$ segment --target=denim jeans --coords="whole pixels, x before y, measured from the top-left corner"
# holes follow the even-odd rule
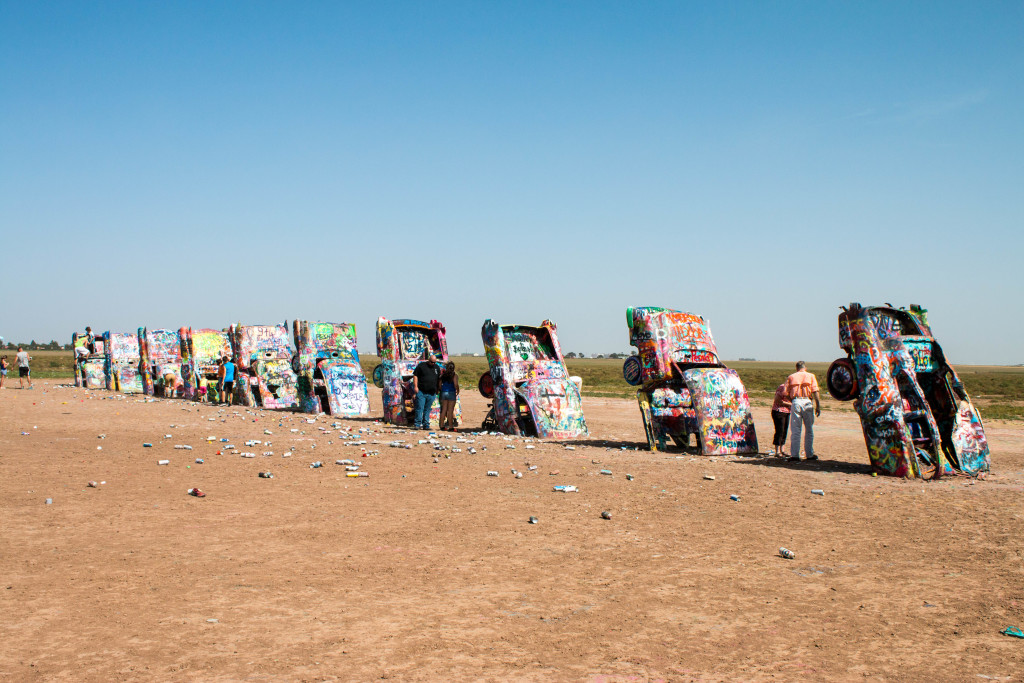
[[[429,428],[430,414],[437,394],[428,394],[420,390],[416,395],[414,403],[415,408],[414,421],[414,427],[425,429]]]
[[[790,430],[791,434],[790,457],[799,457],[801,449],[800,443],[802,430],[804,449],[807,457],[813,456],[813,426],[815,417],[813,403],[809,398],[796,398],[792,400],[791,409]]]

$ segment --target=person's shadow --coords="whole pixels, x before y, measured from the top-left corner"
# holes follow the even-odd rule
[[[802,460],[798,461],[791,461],[786,458],[779,458],[769,456],[765,457],[746,458],[733,461],[742,464],[765,467],[809,471],[820,471],[837,473],[854,474],[870,476],[872,471],[871,465],[866,463],[854,463],[846,461],[820,459],[813,461]]]

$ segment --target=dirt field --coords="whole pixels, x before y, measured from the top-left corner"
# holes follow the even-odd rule
[[[441,438],[460,453],[388,447],[394,438],[415,442],[426,433],[398,434],[371,419],[348,420],[230,409],[57,387],[57,380],[37,380],[36,391],[0,390],[0,680],[587,680],[1022,680],[1024,641],[999,634],[1008,625],[1024,626],[1024,424],[988,423],[994,473],[984,482],[955,478],[927,484],[871,476],[856,415],[828,410],[816,426],[817,465],[751,458],[716,458],[635,451],[643,431],[634,401],[586,398],[591,439],[568,450],[561,444],[469,436],[471,445]],[[463,413],[474,427],[486,411],[482,398],[467,390]],[[763,451],[772,439],[767,407],[754,409]],[[361,459],[369,478],[349,478],[336,459]],[[257,457],[244,459],[206,437],[224,438]],[[334,422],[368,442],[347,446]],[[527,470],[524,460],[539,467],[516,480],[509,469]],[[575,484],[578,493],[554,493],[554,484]],[[780,545],[796,551],[794,561],[777,556]],[[371,387],[374,415],[380,415],[379,392]],[[190,486],[204,490],[205,499],[185,495]],[[273,442],[246,448],[247,438]]]

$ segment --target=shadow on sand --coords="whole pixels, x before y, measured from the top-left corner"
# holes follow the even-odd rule
[[[738,463],[766,467],[810,471],[818,471],[871,476],[872,471],[871,465],[864,463],[853,463],[844,461],[820,459],[815,461],[802,460],[798,461],[790,461],[785,458],[768,457],[764,457],[734,460]]]

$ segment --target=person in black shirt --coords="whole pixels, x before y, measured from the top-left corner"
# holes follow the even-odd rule
[[[433,353],[427,353],[424,360],[418,364],[413,374],[414,404],[415,408],[414,421],[414,428],[421,429],[429,429],[430,415],[437,394],[441,371]]]

